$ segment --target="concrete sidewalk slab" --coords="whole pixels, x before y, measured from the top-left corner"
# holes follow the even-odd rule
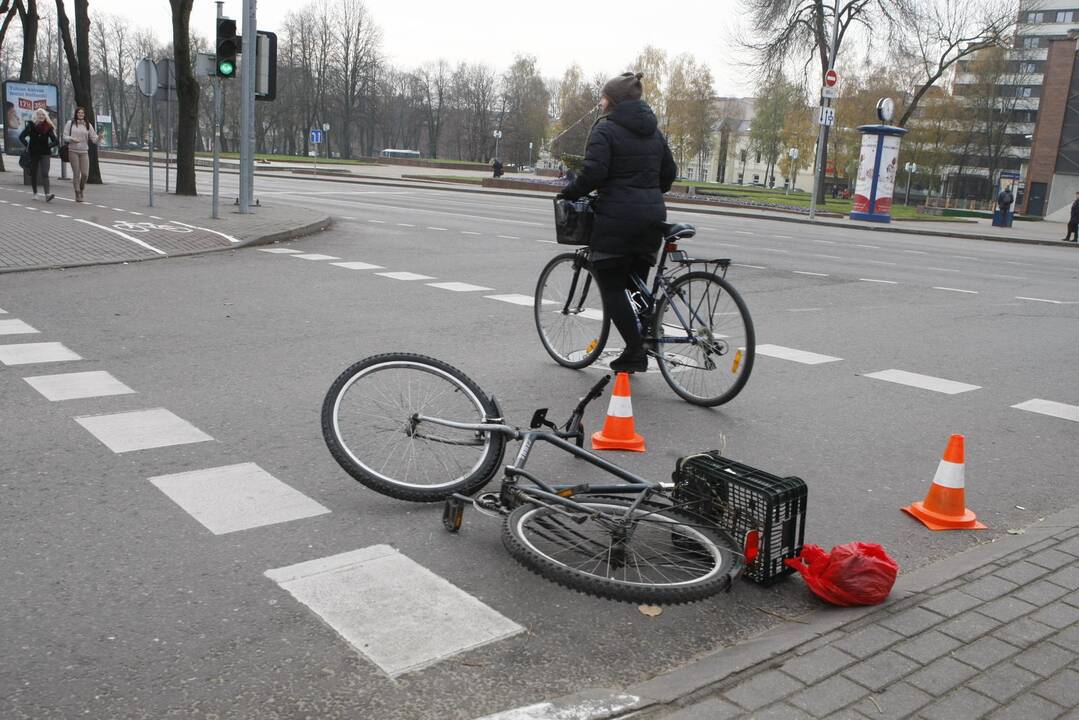
[[[332,220],[326,214],[293,206],[263,205],[247,215],[241,215],[231,206],[222,206],[219,220],[210,219],[210,198],[155,194],[154,207],[149,207],[146,193],[133,194],[129,186],[109,185],[87,186],[85,203],[75,203],[65,182],[56,181],[56,197],[50,202],[34,197],[15,173],[0,174],[0,218],[6,231],[0,235],[0,273],[6,272],[128,262],[225,250],[299,237],[328,228]]]

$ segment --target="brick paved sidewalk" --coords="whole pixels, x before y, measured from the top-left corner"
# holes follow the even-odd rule
[[[484,720],[605,720],[612,717],[639,720],[726,720],[730,718],[798,720],[806,718],[868,719],[917,718],[936,720],[1079,718],[1079,504],[1035,524],[1019,535],[1006,535],[929,566],[901,575],[887,603],[873,608],[823,608],[738,645],[725,648],[668,673],[622,690],[585,689],[570,696],[490,715]]]
[[[23,187],[20,174],[0,172],[0,272],[134,261],[221,250],[297,237],[328,227],[330,220],[326,214],[294,206],[268,204],[256,209],[253,214],[239,215],[233,206],[222,203],[219,220],[212,220],[210,197],[183,197],[156,192],[154,208],[148,206],[147,190],[120,184],[86,187],[86,203],[74,203],[70,184],[56,179],[52,185],[56,198],[47,204],[42,196],[34,199],[29,188]]]

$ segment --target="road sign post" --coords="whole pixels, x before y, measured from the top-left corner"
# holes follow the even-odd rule
[[[819,127],[815,162],[813,167],[814,179],[810,204],[809,219],[814,220],[816,215],[817,197],[822,188],[825,171],[824,162],[825,145],[827,141],[829,125],[821,123]],[[839,39],[840,0],[835,0],[834,6],[832,28],[832,38],[828,60],[828,68],[824,75],[824,86],[829,87],[834,87],[838,81],[838,74],[835,70]],[[821,106],[830,107],[831,99],[822,92],[821,97]],[[831,118],[834,124],[834,110]]]
[[[242,58],[241,95],[240,108],[241,112],[240,159],[240,187],[239,210],[240,214],[248,214],[253,203],[254,145],[254,130],[256,59],[255,46],[257,33],[256,0],[242,0],[242,15],[243,21],[241,47]]]
[[[136,78],[139,91],[147,100],[150,109],[149,116],[149,206],[154,207],[153,167],[154,161],[153,151],[154,144],[153,107],[152,98],[158,87],[158,79],[156,67],[150,58],[144,57],[138,64],[136,71]]]
[[[317,175],[317,161],[319,153],[319,150],[317,146],[321,144],[323,139],[323,131],[318,129],[311,129],[309,132],[309,143],[316,146],[314,157],[314,167],[313,174]]]

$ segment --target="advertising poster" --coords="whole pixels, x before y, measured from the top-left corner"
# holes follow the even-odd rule
[[[869,134],[863,135],[855,187],[855,193],[853,203],[852,212],[870,214],[869,202],[874,180],[874,172],[877,150],[877,136]]]
[[[58,93],[56,86],[32,83],[23,83],[8,81],[3,84],[4,152],[11,155],[19,155],[24,147],[18,137],[36,110],[40,108],[46,109],[55,124]]]
[[[899,136],[888,135],[883,137],[883,142],[880,153],[880,166],[875,205],[873,212],[886,215],[890,214],[898,168],[898,158],[901,139]]]
[[[99,137],[99,148],[113,148],[113,134],[112,117],[109,115],[102,115],[98,114],[95,126],[96,131]]]

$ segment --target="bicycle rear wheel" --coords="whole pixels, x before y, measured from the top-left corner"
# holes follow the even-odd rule
[[[730,540],[717,529],[670,508],[647,503],[631,510],[632,501],[618,497],[582,497],[575,498],[577,507],[559,505],[557,510],[532,504],[521,505],[507,517],[503,532],[504,546],[520,563],[549,580],[590,595],[626,602],[676,604],[698,601],[727,588],[741,559]]]
[[[484,486],[495,475],[505,447],[505,438],[499,433],[462,430],[415,420],[418,414],[464,423],[480,423],[497,413],[494,404],[465,373],[439,360],[411,353],[391,353],[364,358],[344,371],[333,383],[323,402],[321,418],[324,438],[335,460],[355,479],[375,491],[399,499],[424,502],[443,500],[454,492],[469,494]]]
[[[553,258],[541,272],[535,293],[534,310],[535,323],[542,343],[553,359],[561,365],[576,369],[586,367],[595,361],[603,350],[610,331],[610,319],[604,310],[598,286],[586,264],[577,253],[564,253]]]
[[[679,276],[661,297],[657,310],[653,332],[657,340],[658,362],[663,377],[679,396],[691,403],[703,406],[716,406],[732,400],[744,387],[752,371],[755,355],[755,334],[753,324],[744,301],[728,282],[714,273],[695,271]]]

